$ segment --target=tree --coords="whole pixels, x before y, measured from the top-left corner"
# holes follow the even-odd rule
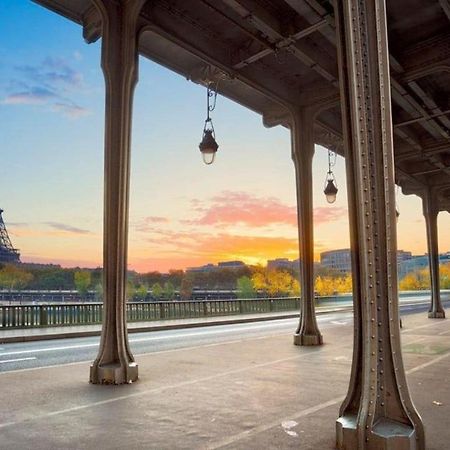
[[[185,275],[182,280],[180,290],[180,296],[182,300],[187,300],[191,299],[193,291],[193,282],[192,278],[188,275]]]
[[[74,273],[74,281],[76,289],[78,292],[81,298],[85,297],[88,291],[88,289],[91,283],[91,274],[89,271],[83,270],[79,270]]]
[[[148,288],[146,285],[142,284],[135,290],[135,296],[139,301],[143,301],[146,299],[148,292]]]
[[[253,268],[253,272],[251,278],[252,283],[255,290],[258,291],[264,292],[266,294],[268,290],[268,282],[266,276],[266,269],[259,265]]]
[[[278,296],[299,295],[300,291],[300,286],[298,280],[289,272],[285,270],[269,270],[260,266],[253,267],[253,272],[251,280],[254,288],[257,291],[261,291],[272,297]]]
[[[152,293],[152,297],[157,300],[160,300],[162,296],[163,292],[163,290],[160,284],[158,283],[154,283],[151,289]]]
[[[28,285],[33,279],[33,275],[20,268],[16,266],[11,264],[6,264],[0,271],[0,286],[11,290],[22,289]]]
[[[450,289],[450,263],[449,263],[442,265],[440,268],[440,288],[443,289]]]
[[[243,276],[239,278],[238,279],[236,283],[237,293],[238,298],[243,298],[248,299],[257,297],[257,293],[254,287],[251,279],[247,276]]]
[[[95,297],[97,301],[102,301],[103,299],[103,286],[101,282],[100,282],[95,285]]]
[[[163,293],[165,298],[168,300],[174,300],[175,296],[175,289],[173,284],[169,281],[164,284],[164,286]]]
[[[315,289],[316,293],[320,296],[327,296],[334,295],[336,291],[336,286],[333,278],[324,276],[318,276],[315,281]]]

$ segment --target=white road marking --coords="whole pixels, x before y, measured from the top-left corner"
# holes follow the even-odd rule
[[[21,358],[8,360],[4,360],[0,361],[0,364],[9,363],[24,361],[29,360],[35,360],[38,358],[34,357],[27,357],[25,358]]]

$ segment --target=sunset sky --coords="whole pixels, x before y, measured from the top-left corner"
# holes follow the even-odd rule
[[[133,127],[129,251],[129,267],[139,271],[166,270],[234,259],[255,263],[278,257],[298,258],[294,168],[290,156],[289,131],[280,127],[265,129],[258,115],[222,97],[218,98],[213,117],[219,149],[215,163],[211,166],[204,165],[198,148],[205,116],[205,89],[150,61],[140,58],[140,79],[135,95]],[[100,65],[100,42],[88,45],[84,43],[80,26],[28,1],[2,0],[0,19],[0,139],[2,158],[0,170],[0,204],[13,244],[20,249],[23,261],[58,263],[64,266],[101,266],[102,242],[104,83]],[[338,158],[335,171],[339,189],[337,203],[328,206],[322,192],[327,166],[326,150],[317,146],[314,162],[315,248],[317,259],[320,251],[349,247],[344,159]],[[426,251],[425,228],[419,198],[398,195],[400,215],[398,227],[399,248],[418,254]],[[440,251],[450,251],[450,214],[440,213]]]

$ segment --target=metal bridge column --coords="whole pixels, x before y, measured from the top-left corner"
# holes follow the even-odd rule
[[[429,318],[445,318],[445,312],[441,303],[440,290],[439,260],[438,243],[438,230],[437,221],[439,210],[436,204],[436,199],[435,194],[431,188],[428,188],[423,195],[422,199],[423,203],[423,213],[425,218],[427,238],[429,265],[431,284],[431,303],[428,315]]]
[[[401,353],[397,288],[396,223],[389,61],[386,20],[385,0],[336,0],[335,5],[344,139],[345,143],[353,267],[353,290],[355,302],[354,318],[355,326],[353,361],[348,393],[342,405],[336,427],[338,449],[397,450],[423,450],[425,446],[422,421],[413,404],[408,390]]]
[[[98,356],[91,367],[90,376],[91,383],[112,384],[130,383],[138,379],[138,367],[129,348],[126,323],[126,282],[129,196],[129,172],[132,102],[138,71],[138,29],[137,22],[139,13],[145,1],[126,1],[94,0],[95,5],[102,17],[102,67],[106,84],[105,137],[105,167],[103,267],[104,308],[102,334]]]
[[[294,344],[307,346],[314,345],[321,345],[323,341],[316,320],[314,301],[314,251],[313,228],[312,161],[314,153],[314,112],[308,108],[304,108],[292,113],[291,135],[292,149],[292,156],[295,166],[297,198],[298,229],[299,235],[300,274],[301,296],[299,325],[294,335]]]

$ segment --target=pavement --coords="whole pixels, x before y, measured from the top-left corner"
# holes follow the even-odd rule
[[[339,407],[348,387],[352,350],[352,321],[349,313],[342,313],[343,320],[334,320],[323,332],[325,345],[318,347],[297,347],[292,344],[292,330],[275,332],[266,335],[231,337],[224,341],[138,355],[140,380],[134,384],[119,386],[88,385],[89,362],[84,362],[0,373],[0,381],[4,387],[0,392],[0,447],[8,450],[23,449],[43,450],[54,449],[155,449],[159,450],[188,449],[334,449],[335,423]],[[427,319],[425,312],[403,315],[402,345],[407,377],[412,397],[426,425],[427,450],[445,450],[449,448],[450,432],[448,421],[450,414],[450,321],[446,319]]]

